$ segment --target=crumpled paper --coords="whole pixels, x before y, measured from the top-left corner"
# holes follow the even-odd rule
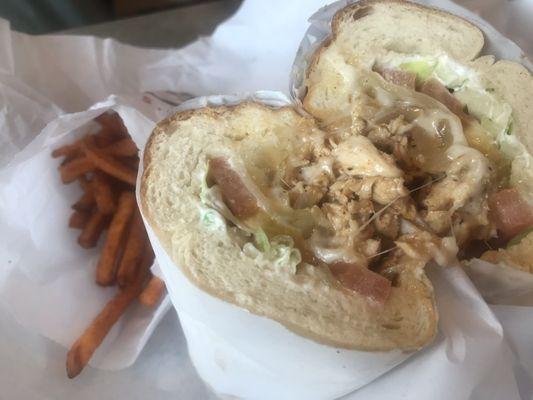
[[[465,269],[468,275],[485,299],[490,304],[524,306],[528,306],[533,315],[533,274],[515,269],[504,264],[495,264],[479,259],[474,259],[469,262]]]
[[[27,145],[48,123],[61,114],[85,110],[95,103],[104,100],[111,94],[138,95],[144,92],[173,91],[200,95],[205,88],[204,82],[210,79],[203,74],[201,62],[210,51],[205,41],[199,41],[179,51],[140,49],[108,39],[103,40],[92,37],[32,36],[10,31],[8,22],[0,19],[0,166],[6,165],[13,156]]]

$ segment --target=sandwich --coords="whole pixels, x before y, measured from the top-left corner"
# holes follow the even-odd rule
[[[434,181],[415,196],[416,205],[426,225],[438,236],[453,236],[459,248],[458,257],[466,261],[476,256],[533,273],[533,238],[533,136],[529,131],[533,118],[533,79],[530,72],[520,64],[480,54],[484,46],[483,32],[469,22],[445,12],[404,1],[360,1],[339,11],[332,20],[332,37],[318,49],[311,61],[305,77],[302,102],[305,110],[317,118],[322,129],[350,129],[369,138],[379,149],[390,154],[405,173],[407,186]]]
[[[208,293],[260,315],[276,320],[295,332],[319,342],[343,348],[366,350],[418,349],[435,336],[437,317],[431,284],[423,271],[426,261],[442,247],[439,238],[408,222],[417,218],[404,185],[401,171],[387,155],[377,150],[367,138],[352,136],[344,138],[328,134],[317,126],[314,118],[302,115],[292,106],[273,108],[257,102],[245,102],[237,105],[209,107],[178,113],[159,124],[152,134],[145,149],[141,193],[143,214],[169,255],[189,280]],[[408,232],[399,233],[404,215]],[[376,208],[391,203],[378,215]],[[402,252],[395,247],[394,241],[407,250]],[[320,185],[308,184],[320,180]]]
[[[366,1],[347,6],[336,14],[332,22],[332,37],[318,48],[305,74],[303,104],[273,107],[254,101],[180,111],[158,124],[145,147],[140,190],[142,214],[175,264],[192,283],[211,295],[278,322],[299,335],[330,346],[365,351],[414,351],[430,343],[436,334],[438,318],[432,286],[425,269],[428,262],[446,266],[480,251],[479,243],[508,240],[524,233],[533,224],[531,214],[532,172],[531,146],[526,129],[533,100],[533,79],[521,65],[478,56],[484,44],[480,29],[454,15],[402,1]],[[517,219],[504,205],[519,206],[522,217]],[[528,243],[528,235],[516,245]]]

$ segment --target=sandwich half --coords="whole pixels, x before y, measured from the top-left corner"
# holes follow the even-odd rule
[[[277,321],[296,333],[321,343],[343,348],[372,351],[415,350],[430,342],[435,334],[438,319],[431,284],[423,271],[428,259],[446,257],[445,242],[420,226],[410,193],[404,184],[404,175],[388,155],[380,151],[365,137],[321,130],[313,118],[302,115],[292,106],[274,108],[255,102],[244,102],[235,106],[206,107],[177,113],[157,126],[145,149],[141,193],[141,206],[145,217],[169,255],[190,281],[211,295]]]
[[[325,131],[348,130],[368,138],[380,150],[390,155],[405,174],[407,188],[428,184],[414,198],[417,210],[428,229],[439,237],[452,236],[459,247],[459,257],[465,260],[479,256],[492,261],[509,261],[508,265],[531,272],[533,212],[533,135],[529,132],[533,121],[533,79],[529,71],[520,64],[504,60],[496,61],[492,55],[479,57],[484,45],[483,33],[474,25],[452,14],[405,1],[388,0],[359,1],[337,12],[332,21],[332,34],[315,53],[306,72],[302,102],[305,110],[317,118],[319,127]]]
[[[527,131],[533,107],[533,79],[521,65],[487,56],[477,58],[484,45],[483,33],[469,22],[445,12],[402,1],[360,1],[339,11],[332,20],[332,35],[316,52],[305,75],[302,103],[305,113],[291,106],[273,108],[251,100],[234,106],[211,106],[177,113],[157,126],[145,148],[141,184],[142,212],[173,261],[193,283],[213,296],[279,322],[300,335],[328,345],[365,351],[415,350],[430,342],[436,333],[438,318],[431,285],[423,269],[430,260],[442,265],[476,256],[527,259],[531,246],[533,176],[532,141]],[[506,245],[517,245],[510,254]]]

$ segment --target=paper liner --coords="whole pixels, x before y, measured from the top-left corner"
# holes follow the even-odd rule
[[[61,160],[50,157],[53,149],[74,141],[89,131],[94,131],[97,125],[91,120],[110,109],[119,113],[138,147],[143,147],[156,121],[164,117],[169,107],[154,98],[142,96],[113,96],[83,112],[62,115],[51,121],[42,132],[21,151],[14,156],[9,165],[0,171],[0,238],[0,256],[2,260],[0,275],[0,303],[21,325],[68,348],[84,330],[112,296],[117,292],[118,288],[102,288],[95,283],[96,268],[103,240],[97,249],[83,249],[76,242],[80,231],[67,227],[72,205],[83,192],[77,182],[68,185],[62,184],[58,170]],[[163,316],[170,307],[170,301],[164,298],[155,308],[148,308],[134,304],[115,325],[88,364],[103,369],[114,370],[126,367],[133,363]]]
[[[533,274],[515,269],[513,267],[502,264],[493,264],[480,259],[474,259],[469,262],[465,269],[466,272],[470,278],[475,283],[477,288],[489,304],[528,306],[533,307]]]

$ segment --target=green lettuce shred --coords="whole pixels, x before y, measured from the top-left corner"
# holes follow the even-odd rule
[[[508,248],[517,245],[526,237],[532,232],[533,232],[533,227],[529,227],[524,230],[508,242],[507,247]]]
[[[255,243],[257,248],[262,252],[269,252],[271,249],[271,245],[269,240],[266,234],[263,229],[260,228],[253,233]]]
[[[254,233],[254,244],[250,243],[246,243],[243,248],[244,253],[255,260],[255,262],[266,267],[273,266],[284,270],[293,274],[296,272],[297,266],[302,261],[300,251],[294,247],[294,241],[290,236],[284,235],[276,236],[269,240],[264,231],[260,229]]]
[[[297,265],[301,263],[301,255],[299,250],[294,247],[294,241],[290,236],[284,235],[275,236],[270,240],[262,227],[253,231],[246,226],[234,216],[224,203],[220,191],[216,185],[210,188],[207,185],[207,164],[200,180],[200,191],[199,195],[202,205],[200,208],[200,221],[207,229],[225,229],[226,225],[226,220],[229,220],[245,233],[253,235],[253,242],[244,243],[243,252],[248,256],[254,259],[258,264],[266,267],[273,266],[276,268],[280,268],[291,273],[295,273]]]
[[[419,60],[405,62],[400,64],[399,68],[405,71],[412,73],[416,75],[418,81],[422,82],[428,79],[433,73],[437,65],[436,61],[434,61],[427,59]]]

